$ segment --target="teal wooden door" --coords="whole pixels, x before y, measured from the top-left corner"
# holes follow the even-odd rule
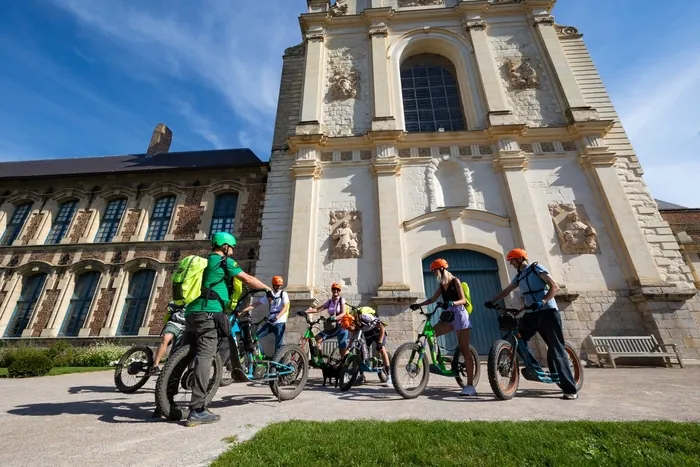
[[[438,258],[443,258],[448,262],[450,272],[469,285],[474,308],[470,318],[472,329],[470,336],[471,345],[476,349],[479,355],[487,355],[493,342],[503,337],[498,324],[497,315],[494,311],[484,308],[483,303],[498,293],[501,289],[496,260],[484,254],[469,250],[445,250],[425,258],[422,263],[426,296],[431,297],[438,287],[437,281],[429,269],[431,262]],[[438,338],[438,342],[443,351],[450,353],[457,347],[457,333],[451,332]],[[432,317],[433,325],[439,321],[439,312]],[[436,304],[432,304],[429,308],[433,310]]]

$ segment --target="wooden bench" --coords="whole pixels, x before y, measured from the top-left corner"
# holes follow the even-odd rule
[[[621,357],[657,357],[671,358],[675,357],[678,361],[681,368],[683,368],[683,364],[680,353],[675,344],[659,344],[654,335],[648,336],[590,336],[594,348],[601,366],[603,366],[601,357],[607,357],[613,368],[617,368],[615,363],[615,359]],[[674,352],[666,350],[670,347]],[[671,364],[670,359],[667,363]]]

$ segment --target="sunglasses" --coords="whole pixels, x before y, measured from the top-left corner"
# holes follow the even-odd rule
[[[340,292],[340,289],[336,288],[334,288],[333,287],[332,292]]]

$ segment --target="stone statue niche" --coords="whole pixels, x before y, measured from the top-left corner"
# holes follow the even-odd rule
[[[591,225],[586,216],[584,205],[577,205],[561,203],[553,203],[549,205],[549,209],[558,238],[561,250],[563,254],[597,254],[599,251],[596,231]]]
[[[361,248],[362,240],[361,236],[362,228],[361,216],[359,211],[332,211],[330,214],[331,249],[331,259],[357,258],[361,257]]]
[[[432,212],[445,207],[445,195],[442,183],[447,180],[441,181],[438,176],[439,167],[446,163],[455,165],[448,168],[443,172],[462,179],[456,186],[466,191],[466,207],[470,209],[484,210],[483,203],[480,203],[473,185],[473,172],[464,161],[459,158],[455,158],[448,154],[444,154],[437,157],[432,157],[426,166],[425,173],[426,185],[430,210]],[[455,195],[452,192],[450,196]]]

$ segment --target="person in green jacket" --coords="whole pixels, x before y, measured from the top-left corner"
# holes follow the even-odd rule
[[[195,376],[189,414],[186,426],[193,426],[220,421],[220,416],[212,413],[205,407],[205,398],[212,365],[217,349],[218,336],[215,318],[215,313],[222,313],[230,299],[229,289],[235,276],[251,289],[266,290],[269,296],[272,289],[258,279],[244,272],[231,256],[237,240],[228,232],[216,232],[211,239],[212,251],[208,258],[208,264],[203,272],[201,296],[188,304],[185,311],[186,329],[186,339],[195,346],[195,355],[194,368]]]

